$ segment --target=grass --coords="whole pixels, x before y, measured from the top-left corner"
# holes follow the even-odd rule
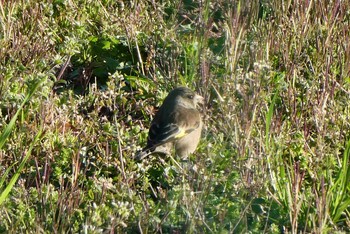
[[[10,134],[11,134],[12,130],[15,126],[16,121],[25,104],[29,101],[31,97],[39,86],[43,81],[43,79],[35,84],[30,89],[28,93],[19,107],[19,108],[16,113],[11,119],[9,123],[4,129],[1,135],[0,136],[0,149],[2,148]],[[24,167],[30,155],[35,143],[37,143],[38,139],[40,138],[41,132],[41,128],[40,128],[32,143],[31,143],[29,148],[23,160],[20,164],[18,168],[18,171],[14,174],[9,183],[4,190],[0,195],[0,205],[3,203],[6,198],[16,182]],[[7,169],[5,173],[0,182],[0,188],[2,188],[5,181],[5,179],[11,169],[12,169],[13,165]]]
[[[39,2],[33,1],[6,1],[0,3],[0,117],[0,232],[82,232],[89,233],[112,232],[121,233],[300,233],[349,232],[350,219],[349,154],[350,111],[348,102],[350,93],[349,64],[349,3],[337,1],[326,3],[296,1],[277,3],[266,1],[180,1],[66,1],[60,0]],[[203,112],[206,125],[199,147],[181,171],[176,161],[166,158],[151,157],[141,162],[135,162],[131,157],[146,141],[149,123],[166,95],[174,86],[185,85],[199,92],[206,100]]]

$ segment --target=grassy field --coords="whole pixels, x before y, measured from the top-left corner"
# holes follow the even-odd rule
[[[250,1],[237,0],[199,1],[48,0],[0,1],[0,233],[286,233],[345,233],[350,232],[350,22],[350,3],[346,1]],[[132,158],[136,151],[145,145],[150,122],[164,98],[171,89],[181,85],[188,86],[206,98],[203,110],[205,126],[199,147],[187,163],[153,156],[139,163]]]

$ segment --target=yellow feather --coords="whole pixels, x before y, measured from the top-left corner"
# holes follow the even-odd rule
[[[186,134],[186,133],[185,129],[181,128],[180,130],[179,128],[179,131],[177,135],[176,134],[175,138],[181,138],[185,136]]]

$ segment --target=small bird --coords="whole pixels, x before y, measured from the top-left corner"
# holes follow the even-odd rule
[[[175,148],[175,154],[183,159],[187,158],[189,154],[193,153],[197,147],[200,139],[202,127],[202,118],[200,113],[197,109],[198,104],[203,104],[204,99],[189,88],[183,87],[178,87],[171,91],[165,99],[162,104],[151,123],[148,135],[147,146],[137,153],[135,157],[136,160],[141,160],[149,155],[154,153],[169,154],[171,153],[172,148]]]

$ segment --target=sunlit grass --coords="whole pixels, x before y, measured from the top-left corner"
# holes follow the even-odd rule
[[[349,122],[350,67],[348,38],[349,34],[349,4],[345,2],[319,4],[299,1],[273,3],[269,1],[250,2],[242,1],[209,1],[117,2],[108,1],[84,1],[6,1],[0,3],[0,27],[3,34],[0,38],[0,179],[0,232],[62,232],[219,233],[312,233],[349,231]],[[185,166],[181,171],[173,159],[152,157],[142,162],[132,160],[134,152],[145,145],[149,124],[166,94],[177,85],[185,85],[199,92],[207,100],[203,110],[205,125],[200,145]],[[35,87],[29,94],[26,87]]]

